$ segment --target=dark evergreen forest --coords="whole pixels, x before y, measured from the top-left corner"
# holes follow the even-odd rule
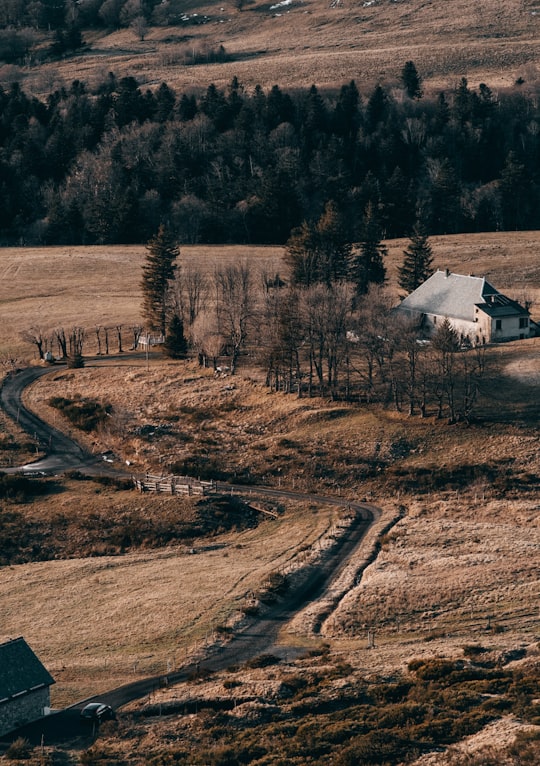
[[[472,90],[464,77],[454,90],[429,97],[380,86],[362,94],[353,81],[330,93],[313,87],[286,93],[277,85],[266,92],[259,86],[248,92],[235,78],[224,91],[212,85],[198,93],[175,93],[165,82],[153,91],[141,89],[134,77],[117,78],[111,72],[104,82],[92,89],[79,80],[39,101],[16,84],[0,94],[0,244],[76,244],[145,242],[163,222],[181,243],[284,243],[302,221],[316,221],[331,201],[347,223],[350,242],[360,241],[368,208],[385,238],[408,236],[418,218],[428,234],[540,228],[540,103],[518,84],[510,91],[496,96],[486,84]]]

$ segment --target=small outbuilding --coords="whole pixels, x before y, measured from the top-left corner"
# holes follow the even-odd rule
[[[0,736],[4,735],[23,725],[41,718],[50,706],[50,687],[55,681],[23,638],[20,637],[0,644]]]
[[[463,340],[467,340],[474,345],[530,338],[534,333],[534,326],[527,309],[498,291],[483,277],[461,275],[452,273],[447,270],[438,270],[414,291],[404,299],[396,309],[397,313],[419,323],[427,337],[431,336],[446,318]]]

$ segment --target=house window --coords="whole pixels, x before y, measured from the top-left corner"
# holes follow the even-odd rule
[[[495,330],[502,330],[502,321],[501,319],[497,319],[495,322]]]
[[[519,328],[527,328],[529,324],[529,321],[527,317],[521,317],[519,320]]]

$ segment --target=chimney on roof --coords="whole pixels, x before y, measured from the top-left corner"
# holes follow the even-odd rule
[[[446,268],[445,271],[445,277],[448,278],[450,274],[450,272],[448,268]]]

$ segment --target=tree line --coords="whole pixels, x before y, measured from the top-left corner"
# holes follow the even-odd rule
[[[172,23],[181,19],[181,14],[177,14],[177,19],[165,15],[164,11],[154,13],[155,6],[159,5],[158,0],[3,0],[0,6],[0,29],[5,28],[43,30],[103,28],[110,29],[130,26],[135,19],[143,18],[145,22],[160,23]]]
[[[178,94],[164,82],[154,90],[142,90],[134,78],[109,75],[94,88],[79,80],[41,100],[26,94],[18,83],[0,92],[0,244],[89,244],[145,242],[164,222],[180,243],[284,243],[300,225],[317,223],[330,203],[340,212],[349,242],[361,241],[369,224],[385,238],[408,236],[419,219],[428,234],[540,228],[540,101],[518,85],[496,96],[486,85],[471,89],[465,78],[452,90],[428,97],[422,94],[421,80],[412,62],[406,62],[399,87],[378,86],[362,95],[354,80],[333,91],[320,91],[316,86],[287,92],[278,87],[246,89],[235,77],[225,90],[210,84],[205,91]]]
[[[93,329],[57,327],[49,331],[33,326],[21,334],[24,341],[33,345],[42,361],[65,360],[70,367],[83,366],[85,346],[98,355],[139,350],[141,341],[156,332],[162,353],[173,359],[196,358],[201,366],[212,368],[216,375],[234,375],[239,367],[259,369],[269,389],[302,397],[324,396],[336,401],[383,404],[412,415],[446,417],[452,422],[471,419],[485,365],[485,348],[465,348],[448,320],[442,323],[429,344],[423,340],[420,324],[396,316],[383,285],[373,277],[362,291],[348,278],[297,280],[292,272],[284,280],[270,263],[257,267],[247,261],[215,266],[212,271],[193,264],[183,264],[175,239],[163,225],[149,241],[141,276],[141,323],[130,325],[96,325]],[[423,235],[414,235],[404,253],[403,264],[409,263],[421,242],[423,258],[430,255],[429,243]]]
[[[329,280],[326,272],[309,281],[297,279],[293,271],[287,281],[266,267],[256,269],[246,261],[215,267],[212,273],[179,263],[180,253],[171,234],[162,226],[149,242],[141,279],[143,316],[146,327],[164,336],[164,352],[175,359],[187,356],[190,347],[202,366],[212,366],[216,373],[234,374],[240,362],[262,369],[267,387],[300,397],[323,396],[338,400],[392,404],[399,411],[425,416],[429,410],[450,420],[469,419],[477,399],[479,383],[484,369],[484,349],[462,349],[459,337],[447,320],[441,324],[429,345],[422,341],[420,324],[401,319],[392,310],[377,271],[362,286],[341,272]],[[429,258],[430,248],[424,236],[415,234],[404,254],[403,264],[408,264],[421,241],[423,255]],[[287,257],[299,254],[296,244],[288,242]],[[353,265],[363,257],[361,248],[352,258]]]

